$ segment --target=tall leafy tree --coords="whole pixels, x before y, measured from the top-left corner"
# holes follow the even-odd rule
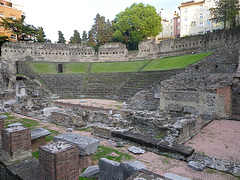
[[[76,30],[74,30],[74,34],[73,35],[70,39],[70,43],[75,44],[81,44],[81,40],[82,42],[80,35],[80,33]]]
[[[83,31],[82,38],[82,44],[86,45],[88,41],[88,36],[86,31]]]
[[[97,42],[96,44],[96,42],[95,35],[93,30],[90,30],[88,33],[88,40],[86,45],[87,45],[91,46],[96,47]]]
[[[101,45],[106,43],[112,40],[113,29],[111,23],[110,24],[109,20],[105,21],[105,17],[98,14],[97,14],[94,20],[94,24],[89,32],[88,43],[90,45],[94,46],[97,51],[98,49]]]
[[[134,3],[124,11],[117,14],[113,25],[116,31],[115,30],[114,36],[113,34],[115,40],[118,39],[121,41],[123,38],[124,43],[127,45],[128,49],[133,50],[137,49],[140,41],[145,38],[158,35],[160,31],[161,33],[162,27],[161,22],[161,18],[157,13],[155,7],[141,3],[138,4]],[[124,38],[120,35],[119,30],[124,37]]]
[[[215,2],[216,3],[216,7],[212,8],[210,8],[211,16],[212,14],[212,18],[211,20],[217,23],[222,22],[224,23],[224,27],[225,29],[228,25],[229,28],[232,28],[236,26],[236,18],[238,14],[240,9],[239,4],[239,0],[220,0]]]
[[[24,16],[18,19],[15,19],[7,17],[5,18],[1,17],[1,20],[0,25],[4,27],[5,30],[9,30],[10,31],[17,36],[17,41],[24,40],[28,36],[36,36],[37,32],[36,28],[34,26],[30,25],[24,23],[25,18]]]
[[[114,29],[113,24],[108,20],[110,19],[107,19],[105,27],[105,38],[106,42],[108,42],[113,41],[113,37]]]
[[[36,30],[38,31],[37,36],[37,42],[46,42],[46,37],[45,39],[46,36],[44,31],[42,27],[40,27]]]
[[[66,41],[62,32],[60,31],[58,31],[58,42],[56,43],[65,43]]]

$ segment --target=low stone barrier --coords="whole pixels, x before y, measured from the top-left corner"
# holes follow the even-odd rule
[[[182,155],[185,157],[188,157],[192,155],[194,151],[194,149],[189,146],[184,146],[179,144],[175,142],[168,142],[170,141],[156,139],[148,136],[145,136],[138,134],[130,132],[112,131],[111,134],[114,137],[121,138],[129,141],[134,142],[147,147],[156,148],[156,149],[162,151],[160,152],[174,153]]]

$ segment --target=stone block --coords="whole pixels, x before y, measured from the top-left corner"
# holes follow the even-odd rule
[[[130,147],[129,146],[128,151],[129,151],[133,153],[134,154],[144,154],[145,152],[146,151],[142,149],[134,146]]]
[[[168,142],[170,141],[165,141],[163,140],[159,142],[156,147],[163,152],[168,152],[181,154],[185,156],[186,157],[188,157],[192,155],[194,151],[194,149],[189,146],[186,146],[180,145],[174,142],[172,143]]]
[[[122,169],[120,165],[121,164],[115,161],[109,160],[105,158],[101,158],[99,161],[99,179],[102,180],[114,180],[118,179],[119,180],[123,180],[123,174]]]
[[[123,179],[126,179],[132,175],[136,172],[141,169],[147,169],[145,165],[142,162],[138,161],[128,161],[121,163],[120,166],[122,169],[123,175]]]
[[[148,169],[140,169],[128,178],[125,180],[171,180],[171,179],[164,177],[160,175],[147,170]]]
[[[136,133],[133,133],[129,131],[123,131],[125,132],[119,131],[112,131],[111,134],[111,136],[120,138],[134,142],[138,143],[138,144],[151,147],[155,147],[159,141],[159,140],[153,138],[148,136],[144,136]]]
[[[191,179],[184,177],[171,173],[167,173],[163,176],[172,180],[191,180]]]
[[[89,166],[80,176],[80,177],[93,178],[98,178],[99,174],[99,167],[97,166]]]
[[[9,117],[5,115],[0,115],[0,119],[6,120],[5,119]]]
[[[9,128],[19,126],[24,126],[20,123],[13,123],[11,124],[10,124],[6,127]]]
[[[57,107],[46,107],[48,108],[44,108],[43,111],[44,116],[49,117],[50,116],[52,112],[56,112],[60,109]]]
[[[51,132],[47,130],[42,128],[37,128],[39,129],[32,129],[31,132],[31,141],[35,140],[39,138],[44,137],[51,134]]]
[[[198,171],[203,171],[205,169],[206,165],[200,163],[195,161],[189,161],[188,163],[188,167],[190,167],[190,168],[195,170]]]
[[[68,134],[64,134],[56,136],[53,139],[55,142],[61,140],[62,140],[73,143],[77,145],[79,149],[79,155],[83,156],[87,155],[91,155],[91,154],[95,153],[96,150],[100,142],[100,141],[94,138],[90,138],[83,136],[82,136],[78,134],[70,133],[66,133]]]
[[[119,147],[124,147],[124,143],[120,142],[116,142],[116,145],[114,146]]]

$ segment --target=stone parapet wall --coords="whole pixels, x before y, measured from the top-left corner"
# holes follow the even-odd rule
[[[240,27],[237,27],[233,29],[223,30],[219,30],[212,33],[208,33],[203,35],[198,35],[177,39],[171,39],[163,41],[161,41],[158,45],[158,49],[159,47],[158,53],[175,52],[177,52],[189,50],[197,50],[195,49],[206,50],[215,49],[224,46],[224,45],[239,42],[240,38]]]
[[[18,42],[8,42],[3,45],[2,50],[2,57],[6,59],[16,59],[14,60],[20,59],[18,60],[23,59],[29,61],[42,61],[53,62],[57,61],[62,62],[77,61],[81,60],[82,62],[87,61],[94,60],[96,54],[93,48],[83,45],[76,45],[56,44],[40,43]]]
[[[222,46],[236,42],[239,42],[240,34],[240,28],[238,27],[234,29],[224,30],[215,31],[216,32],[193,36],[177,39],[171,39],[159,42],[151,39],[143,40],[139,45],[139,50],[132,52],[130,51],[128,52],[125,45],[121,43],[117,42],[108,43],[100,47],[99,51],[97,52],[91,47],[83,45],[69,44],[68,45],[64,44],[36,43],[30,42],[9,42],[5,43],[2,47],[2,58],[12,62],[25,60],[26,61],[35,61],[58,62],[91,62],[118,61],[141,60],[158,58],[171,55],[176,55],[194,52],[195,51],[202,51],[206,50],[215,49]],[[14,65],[10,68],[14,68]]]

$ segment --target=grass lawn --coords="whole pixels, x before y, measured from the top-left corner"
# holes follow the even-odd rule
[[[89,64],[90,63],[67,63],[65,64],[64,65],[64,73],[67,74],[76,74],[85,73],[83,74],[87,73],[88,68]]]
[[[30,68],[36,73],[41,74],[56,74],[57,72],[57,64],[55,63],[36,63],[30,62],[32,63],[27,63]]]
[[[161,58],[163,59],[158,59],[154,60],[150,63],[149,64],[150,60],[139,61],[111,62],[96,63],[92,63],[91,73],[104,73],[127,72],[136,72],[138,71],[142,68],[148,63],[149,63],[145,68],[140,71],[156,71],[174,69],[179,69],[187,67],[189,64],[193,64],[206,57],[212,53],[213,52],[207,52],[205,53],[193,54],[180,56]],[[27,64],[37,73],[40,74],[57,74],[57,63],[31,63],[33,62]],[[64,63],[64,73],[62,74],[86,74],[88,70],[90,63]]]
[[[141,71],[151,71],[164,70],[175,69],[179,69],[184,68],[191,64],[193,64],[206,57],[211,54],[213,53],[211,52],[207,52],[205,53],[195,54],[172,57],[168,57],[160,59],[153,60],[150,64],[149,64]]]
[[[94,159],[96,160],[100,160],[102,158],[106,158],[110,160],[116,161],[118,162],[129,161],[134,159],[133,157],[129,155],[118,151],[118,150],[103,146],[98,146],[97,150],[94,155]]]
[[[7,117],[4,123],[4,128],[7,128],[8,125],[14,123],[20,123],[25,127],[27,127],[33,129],[37,127],[38,125],[39,127],[39,123],[38,121],[26,118],[17,118],[14,116],[8,115],[8,119]]]
[[[144,60],[146,61],[139,61],[117,62],[113,62],[97,63],[93,63],[92,66],[91,73],[105,73],[122,72],[135,72],[137,71],[149,62],[149,60]]]

